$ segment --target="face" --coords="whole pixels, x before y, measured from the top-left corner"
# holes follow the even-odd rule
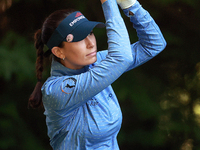
[[[62,54],[61,58],[60,56],[61,60],[61,63],[68,68],[73,69],[80,69],[87,65],[89,65],[95,62],[96,62],[97,58],[96,56],[97,52],[96,38],[95,37],[92,31],[86,38],[81,41],[75,42],[64,42],[63,45],[64,45],[60,50]],[[65,58],[64,60],[61,59]]]

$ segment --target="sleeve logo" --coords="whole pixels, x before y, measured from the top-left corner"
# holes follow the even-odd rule
[[[63,81],[61,85],[61,91],[66,94],[71,94],[73,91],[76,85],[76,81],[78,81],[74,78],[70,77],[71,78],[68,78],[64,80]]]

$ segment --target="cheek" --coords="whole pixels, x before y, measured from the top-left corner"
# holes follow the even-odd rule
[[[72,57],[76,57],[79,56],[80,52],[80,48],[81,50],[80,45],[81,44],[77,44],[77,46],[74,42],[73,44],[68,45],[70,46],[65,47],[65,53],[66,57],[70,57],[68,58]]]
[[[94,39],[93,40],[96,47],[97,44],[96,39],[94,35]]]
[[[84,61],[85,57],[84,50],[80,48],[78,49],[74,49],[70,51],[66,54],[66,58],[71,61],[74,62],[80,63]]]

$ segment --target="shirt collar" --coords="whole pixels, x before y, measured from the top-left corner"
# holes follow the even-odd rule
[[[84,68],[76,70],[72,69],[70,69],[64,66],[60,63],[56,61],[53,59],[52,58],[51,72],[51,76],[57,76],[70,75],[68,76],[73,75],[75,75],[83,73],[87,71],[88,71],[89,67],[90,66],[85,66]]]

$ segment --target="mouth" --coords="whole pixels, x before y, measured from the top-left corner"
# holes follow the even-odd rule
[[[92,56],[90,57],[96,56],[97,51],[94,51],[90,53],[85,56],[90,56],[88,57]]]

